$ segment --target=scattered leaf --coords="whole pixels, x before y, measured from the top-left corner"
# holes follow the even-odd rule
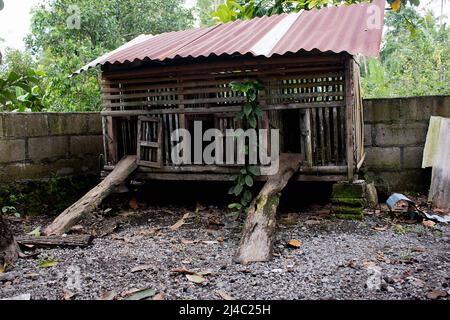
[[[186,274],[187,279],[192,282],[195,283],[200,284],[204,282],[205,280],[206,279],[201,276],[196,274]]]
[[[6,264],[2,264],[4,265],[0,265],[0,274],[5,273],[6,269]]]
[[[206,240],[201,242],[204,242],[202,243],[209,244],[218,244],[218,241],[215,240],[211,241]]]
[[[378,226],[373,228],[374,230],[379,231],[386,231],[388,229],[388,225],[384,225],[386,226]]]
[[[63,290],[64,295],[63,293],[63,299],[66,300],[70,300],[77,294],[65,288]]]
[[[367,268],[371,267],[375,267],[376,265],[376,263],[372,261],[363,261],[363,266]]]
[[[436,299],[443,298],[448,296],[448,293],[446,291],[442,290],[432,290],[427,294],[427,298],[435,300]]]
[[[40,274],[38,273],[28,273],[23,275],[25,276],[23,277],[28,278],[36,278],[40,276]]]
[[[115,291],[107,291],[103,293],[102,293],[99,298],[98,300],[113,300],[115,299],[117,295]]]
[[[187,274],[191,275],[195,274],[195,272],[187,269],[185,268],[176,268],[178,269],[173,269],[172,272],[177,273]]]
[[[143,289],[141,290],[140,290],[130,296],[126,297],[125,300],[142,300],[147,299],[154,296],[156,293],[157,292],[153,289]]]
[[[219,242],[224,242],[225,238],[222,236],[220,236],[215,239]]]
[[[236,299],[229,295],[229,294],[222,290],[218,290],[217,292],[222,299],[227,300],[236,300]]]
[[[320,220],[310,219],[308,221],[307,219],[304,223],[307,225],[313,225],[320,224],[321,222]]]
[[[185,225],[185,221],[188,217],[189,219],[189,213],[185,213],[187,214],[184,214],[182,218],[175,223],[175,224],[170,227],[171,232],[172,231],[175,231],[179,229],[184,223]]]
[[[437,224],[433,221],[429,220],[423,220],[422,223],[425,226],[431,228],[432,228]]]
[[[129,201],[129,205],[131,209],[135,210],[139,209],[139,204],[138,206],[137,200],[135,196],[132,196],[130,200]]]
[[[56,266],[58,263],[58,261],[54,259],[50,259],[46,260],[43,260],[39,262],[38,266],[42,268],[46,268]]]
[[[137,266],[131,269],[132,274],[133,273],[143,271],[150,269],[153,269],[153,266],[151,265],[139,265],[141,266]]]
[[[152,299],[153,300],[165,300],[165,294],[163,293],[159,293],[155,295]]]
[[[103,213],[106,214],[110,212],[111,210],[112,212],[112,208],[108,208],[104,210]]]
[[[196,242],[193,240],[182,239],[181,242],[184,244],[193,244]]]
[[[35,236],[37,237],[41,236],[41,227],[39,226],[32,231],[26,234],[29,235]]]
[[[296,239],[293,239],[289,241],[288,244],[291,247],[295,248],[299,248],[301,245],[301,241]]]

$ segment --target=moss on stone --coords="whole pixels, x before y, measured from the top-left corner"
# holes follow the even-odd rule
[[[363,214],[363,209],[362,207],[358,207],[340,206],[334,206],[332,209],[333,213],[336,214],[341,214],[348,215],[346,214],[355,215],[359,215]]]
[[[362,220],[364,216],[363,213],[359,213],[361,214],[334,214],[334,218],[335,217],[339,219],[350,220]]]
[[[364,200],[360,198],[333,198],[332,197],[331,202],[333,205],[340,205],[356,207],[362,207],[364,204]]]

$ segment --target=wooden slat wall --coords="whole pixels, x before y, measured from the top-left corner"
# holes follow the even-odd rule
[[[245,98],[231,91],[229,84],[232,80],[257,79],[262,81],[265,87],[260,96],[261,103],[267,110],[263,119],[269,120],[271,128],[280,128],[281,136],[290,132],[283,132],[282,109],[297,108],[307,111],[309,128],[302,128],[302,147],[310,150],[310,166],[341,166],[347,164],[347,126],[348,116],[346,112],[344,55],[326,55],[288,58],[284,57],[226,62],[131,70],[104,71],[102,82],[102,97],[105,111],[134,111],[141,110],[162,117],[163,131],[162,152],[164,165],[170,165],[170,153],[171,149],[170,132],[186,125],[184,112],[213,113],[215,108],[220,108],[216,116],[216,126],[220,129],[233,128],[236,124],[232,122],[233,114],[227,114],[223,111],[241,105]],[[112,164],[136,146],[130,142],[129,146],[123,145],[133,138],[126,132],[119,133],[113,140],[117,140],[116,157],[112,157]],[[123,124],[129,121],[137,121],[137,117],[129,117],[113,116],[117,119],[117,131],[129,131],[134,129]],[[306,113],[302,111],[298,117],[299,127]],[[302,154],[309,151],[302,149]],[[119,138],[124,134],[127,138]]]

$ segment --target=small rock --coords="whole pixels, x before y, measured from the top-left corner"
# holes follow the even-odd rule
[[[393,293],[396,291],[394,287],[391,286],[387,286],[386,290],[388,291],[386,292]]]

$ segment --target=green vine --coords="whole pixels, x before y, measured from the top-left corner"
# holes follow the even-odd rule
[[[263,112],[258,103],[258,92],[264,88],[262,83],[258,80],[247,80],[242,82],[233,81],[230,84],[231,89],[235,92],[243,95],[246,97],[246,101],[243,105],[241,111],[237,113],[236,117],[242,120],[243,130],[256,129],[258,124],[258,119],[262,117]],[[241,212],[246,209],[253,198],[252,188],[254,184],[254,178],[260,175],[259,167],[248,164],[247,156],[249,152],[248,142],[245,146],[246,163],[237,175],[233,178],[234,184],[229,190],[229,194],[233,194],[237,197],[240,197],[239,202],[229,204],[229,208]]]

